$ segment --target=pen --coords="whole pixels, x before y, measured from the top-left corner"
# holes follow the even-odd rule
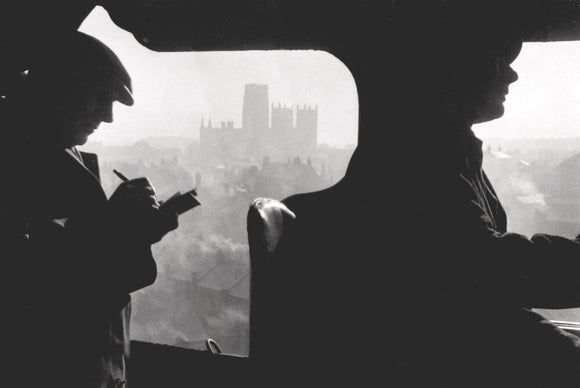
[[[115,169],[113,169],[113,171],[121,180],[125,182],[129,181],[129,179],[121,173]]]

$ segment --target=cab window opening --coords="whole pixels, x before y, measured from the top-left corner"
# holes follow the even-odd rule
[[[133,294],[132,339],[195,349],[205,349],[207,338],[215,339],[225,353],[249,355],[249,257],[246,224],[247,208],[256,197],[284,198],[296,193],[321,190],[334,184],[342,178],[357,141],[357,94],[351,74],[341,62],[328,53],[313,50],[156,53],[143,47],[128,33],[115,26],[102,8],[97,7],[79,29],[98,38],[114,49],[132,75],[134,104],[129,110],[117,103],[114,107],[115,122],[102,124],[83,148],[100,155],[102,186],[109,195],[120,182],[113,168],[128,177],[146,176],[150,178],[160,199],[166,199],[175,192],[196,187],[201,206],[181,216],[180,226],[153,247],[158,267],[158,277],[154,284]]]
[[[110,43],[131,66],[131,44],[142,51],[142,56],[159,69],[170,68],[165,79],[146,74],[146,61],[135,60],[134,66],[137,105],[140,95],[154,95],[173,102],[171,106],[161,106],[155,101],[144,102],[141,112],[118,111],[115,127],[101,129],[102,137],[86,147],[103,155],[103,186],[114,187],[118,181],[111,171],[116,167],[130,175],[150,175],[162,199],[183,187],[197,186],[206,201],[198,211],[186,216],[179,231],[155,247],[161,260],[160,277],[156,284],[136,294],[133,332],[136,339],[202,349],[207,337],[215,338],[227,352],[247,354],[248,289],[249,285],[245,220],[246,207],[254,197],[267,196],[280,199],[297,192],[320,190],[341,179],[356,143],[357,102],[354,81],[344,66],[329,54],[318,52],[265,52],[155,53],[140,46],[129,34],[117,43],[107,41],[102,22],[103,12],[97,8],[80,29]],[[510,89],[504,118],[473,128],[484,141],[484,165],[508,214],[510,230],[530,236],[538,231],[572,237],[580,224],[580,209],[577,204],[579,136],[573,125],[580,118],[577,106],[580,75],[572,64],[578,63],[578,42],[560,43],[526,43],[514,66],[520,78]],[[282,158],[266,152],[244,156],[239,145],[251,142],[244,134],[244,92],[268,97],[250,111],[267,111],[263,129],[282,127],[297,129],[300,116],[308,121],[308,112],[317,112],[317,150],[323,157],[286,153]],[[248,59],[253,55],[261,56],[260,60],[279,81],[292,65],[282,63],[293,55],[299,55],[303,73],[313,66],[306,56],[319,60],[326,72],[334,65],[337,75],[327,96],[342,96],[342,105],[328,103],[325,107],[306,86],[299,97],[294,98],[299,80],[295,74],[279,86],[254,74],[232,81],[232,74],[256,65]],[[580,322],[580,309],[542,311],[551,319]],[[309,167],[325,180],[310,184],[298,183]],[[133,133],[127,127],[135,126],[134,114],[150,118]],[[341,127],[323,121],[323,113],[340,117]],[[289,177],[273,183],[279,170],[293,171]],[[178,85],[186,85],[187,98],[179,97]],[[170,304],[177,313],[162,312]],[[169,289],[183,291],[179,298]],[[265,191],[255,190],[260,181]],[[225,84],[226,91],[213,93]],[[220,225],[218,217],[229,221]],[[220,196],[207,202],[210,195]],[[215,72],[203,74],[210,67]]]

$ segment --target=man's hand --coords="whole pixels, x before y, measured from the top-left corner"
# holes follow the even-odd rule
[[[109,200],[109,203],[113,206],[117,206],[139,208],[150,208],[148,207],[158,208],[159,204],[156,198],[155,190],[148,178],[143,177],[126,181],[119,185]]]
[[[108,201],[115,217],[126,228],[125,233],[135,236],[150,244],[160,241],[162,237],[170,231],[176,229],[178,225],[177,215],[173,213],[169,213],[159,210],[159,203],[157,200],[155,190],[148,178],[138,178],[121,183]]]

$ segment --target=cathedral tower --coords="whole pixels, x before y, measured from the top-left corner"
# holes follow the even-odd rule
[[[242,121],[242,129],[248,130],[254,134],[262,134],[269,128],[269,110],[268,87],[267,85],[257,84],[247,84],[245,87],[243,104]]]

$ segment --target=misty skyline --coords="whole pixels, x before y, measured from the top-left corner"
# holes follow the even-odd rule
[[[102,125],[90,139],[112,145],[129,144],[147,137],[178,136],[198,139],[201,119],[213,118],[216,124],[222,121],[233,121],[236,127],[241,125],[244,85],[248,83],[268,84],[270,103],[278,104],[319,106],[319,143],[339,147],[356,144],[358,129],[358,102],[355,83],[346,66],[332,55],[321,51],[308,50],[157,53],[141,46],[132,35],[113,24],[104,8],[96,7],[79,29],[98,38],[114,50],[127,68],[133,79],[135,105],[131,107],[114,104],[115,123]],[[510,86],[510,92],[505,103],[506,113],[501,119],[475,126],[474,130],[482,138],[554,138],[580,137],[580,71],[576,65],[580,60],[580,42],[560,42],[556,43],[526,43],[513,65],[520,79]]]
[[[108,144],[122,144],[153,136],[183,136],[198,138],[201,119],[207,120],[210,116],[216,125],[223,121],[233,121],[236,126],[241,126],[243,94],[245,84],[269,84],[269,101],[275,104],[319,106],[319,143],[329,143],[336,146],[356,144],[358,108],[355,84],[346,66],[333,56],[325,52],[312,50],[158,53],[141,46],[131,34],[115,26],[104,9],[97,7],[82,24],[80,30],[96,37],[109,46],[119,57],[131,75],[133,82],[135,105],[129,108],[115,103],[115,123],[102,125],[90,139]]]

